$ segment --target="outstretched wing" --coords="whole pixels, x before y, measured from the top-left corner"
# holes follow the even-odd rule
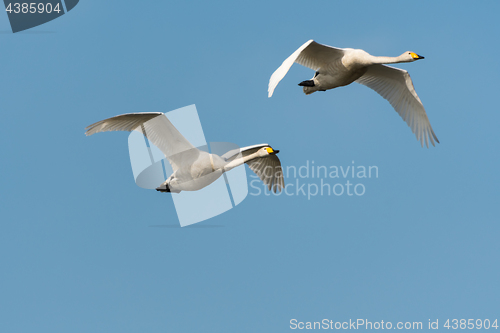
[[[86,135],[89,136],[98,132],[113,131],[131,131],[136,130],[143,133],[152,143],[162,151],[169,161],[175,171],[182,164],[183,158],[189,152],[194,152],[197,150],[173,125],[163,113],[130,113],[117,116],[100,121],[86,127]]]
[[[365,74],[355,81],[374,90],[390,103],[411,129],[423,147],[424,143],[429,147],[429,141],[435,147],[434,141],[439,142],[431,126],[423,105],[416,92],[409,74],[405,70],[378,64],[368,66]]]
[[[344,50],[342,49],[329,46],[317,43],[313,40],[309,40],[300,47],[282,63],[282,64],[272,75],[269,82],[268,91],[268,97],[272,96],[275,88],[287,73],[293,64],[295,62],[314,70],[327,66],[344,55]]]
[[[260,158],[254,159],[246,163],[252,171],[262,180],[265,185],[267,185],[269,190],[273,189],[274,193],[281,191],[284,187],[284,179],[280,161],[276,154]],[[256,152],[263,147],[272,147],[267,144],[260,144],[232,150],[221,156],[225,161],[229,162],[241,155],[242,157],[247,156]]]
[[[109,118],[92,124],[86,127],[86,135],[89,136],[99,132],[114,131],[132,131],[146,122],[160,115],[164,114],[160,112],[149,112],[147,113],[134,113],[124,114]]]

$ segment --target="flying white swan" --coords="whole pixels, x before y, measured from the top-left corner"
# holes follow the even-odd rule
[[[408,125],[421,143],[423,148],[424,141],[429,148],[429,140],[434,147],[434,141],[439,142],[431,126],[422,103],[415,90],[411,79],[407,71],[382,64],[410,62],[425,58],[409,51],[397,57],[382,57],[372,56],[363,50],[347,48],[342,49],[320,44],[310,39],[305,43],[283,62],[281,66],[273,73],[270,79],[268,89],[268,97],[272,96],[275,88],[288,71],[294,62],[317,71],[313,78],[299,83],[306,95],[319,91],[324,91],[357,82],[374,90],[390,103]]]
[[[145,135],[152,143],[161,150],[171,165],[173,172],[167,180],[158,187],[156,191],[178,193],[182,191],[195,191],[207,186],[216,180],[225,172],[245,163],[255,172],[268,188],[269,190],[280,191],[284,186],[283,174],[279,158],[275,155],[279,152],[267,144],[255,145],[230,151],[221,156],[202,151],[193,146],[173,125],[164,114],[157,113],[133,113],[120,115],[100,121],[86,127],[86,136],[100,132],[111,131],[138,131]]]

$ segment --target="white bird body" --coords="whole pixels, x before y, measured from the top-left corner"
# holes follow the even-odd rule
[[[277,85],[286,74],[294,62],[310,68],[316,71],[315,76],[311,79],[300,83],[306,96],[317,91],[324,91],[347,85],[356,82],[365,85],[374,90],[387,100],[407,123],[423,146],[424,141],[428,148],[429,140],[434,146],[434,141],[439,142],[431,126],[422,103],[416,93],[409,75],[407,71],[383,65],[394,63],[412,62],[423,58],[415,53],[408,51],[397,57],[379,57],[373,56],[361,49],[342,48],[336,48],[320,44],[310,39],[286,59],[270,78],[268,90],[268,97],[272,96]]]
[[[268,144],[255,145],[231,151],[221,156],[203,151],[193,146],[173,125],[163,113],[132,113],[109,118],[90,125],[86,129],[87,136],[100,132],[111,131],[138,131],[145,135],[151,142],[162,151],[172,167],[173,173],[157,189],[158,191],[178,193],[182,191],[197,191],[207,186],[215,181],[225,172],[245,163],[260,177],[270,190],[279,191],[284,187],[283,175],[279,158],[275,155],[280,151],[272,149]]]
[[[223,172],[224,162],[218,155],[212,154],[196,149],[192,149],[186,154],[197,155],[193,160],[189,159],[182,163],[177,170],[176,169],[163,185],[168,185],[171,192],[190,191],[197,191],[207,186],[219,178]],[[213,169],[211,161],[213,161]]]

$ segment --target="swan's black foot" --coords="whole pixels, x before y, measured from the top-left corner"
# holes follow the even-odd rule
[[[167,184],[163,184],[165,185],[162,185],[156,188],[157,191],[164,192],[171,192],[170,189]]]
[[[307,81],[303,81],[297,85],[300,85],[298,86],[314,87],[315,85],[313,80],[305,80]]]

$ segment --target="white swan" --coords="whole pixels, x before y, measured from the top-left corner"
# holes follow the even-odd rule
[[[275,192],[280,191],[284,186],[283,174],[279,158],[275,155],[279,152],[267,144],[255,145],[230,151],[221,156],[202,151],[193,146],[173,125],[163,113],[131,113],[117,116],[100,121],[86,127],[86,136],[100,132],[111,131],[138,131],[142,133],[157,147],[161,150],[171,165],[173,172],[168,179],[157,188],[157,191],[178,193],[182,191],[195,191],[207,186],[216,180],[225,172],[245,163],[250,167],[269,188]]]
[[[317,71],[312,79],[301,82],[298,86],[303,86],[303,91],[308,95],[318,91],[324,91],[357,82],[374,90],[389,102],[411,129],[423,146],[424,142],[429,148],[429,140],[434,147],[434,141],[439,142],[431,126],[421,101],[416,93],[411,79],[407,71],[381,64],[411,62],[425,58],[409,51],[397,57],[377,57],[369,54],[363,50],[346,48],[344,49],[331,47],[317,43],[313,40],[309,40],[287,58],[277,70],[271,76],[268,89],[268,97],[272,96],[275,88],[288,71],[294,62],[310,68]]]

